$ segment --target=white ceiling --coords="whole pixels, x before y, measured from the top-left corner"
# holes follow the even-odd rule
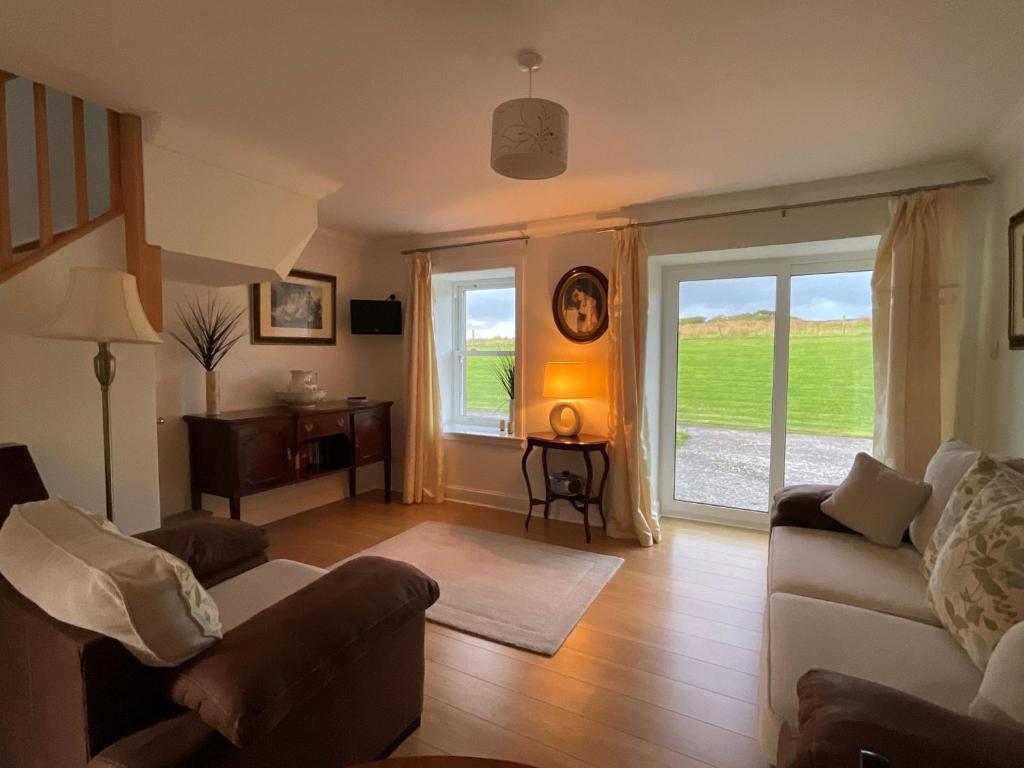
[[[454,230],[571,215],[653,200],[754,188],[859,173],[968,154],[988,136],[1024,96],[1024,3],[1019,0],[718,0],[387,0],[343,2],[338,0],[4,0],[0,30],[0,66],[116,106],[172,117],[344,184],[320,204],[321,224],[376,235]],[[523,94],[526,82],[513,57],[523,45],[538,48],[546,63],[535,79],[535,94],[561,102],[570,110],[569,171],[551,181],[514,181],[497,176],[489,167],[490,116],[498,102]]]

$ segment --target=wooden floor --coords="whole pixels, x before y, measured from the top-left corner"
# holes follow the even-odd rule
[[[595,533],[591,550],[621,556],[626,561],[552,659],[427,623],[426,699],[422,725],[398,750],[397,755],[453,754],[499,757],[545,768],[549,766],[611,768],[665,766],[717,766],[721,768],[752,768],[764,766],[755,741],[756,674],[765,592],[766,535],[759,533],[669,519],[663,522],[663,542],[647,549]],[[408,506],[383,504],[380,493],[371,493],[296,515],[269,525],[272,556],[326,566],[426,520],[444,521],[584,549],[582,526],[535,518],[527,535],[522,515],[462,504]]]

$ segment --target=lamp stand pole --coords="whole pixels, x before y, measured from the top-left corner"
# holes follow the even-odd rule
[[[113,513],[111,479],[111,447],[109,405],[109,390],[116,374],[116,361],[109,348],[109,342],[100,341],[99,350],[93,360],[95,374],[101,388],[104,454],[105,488],[106,516],[109,521],[113,521]]]

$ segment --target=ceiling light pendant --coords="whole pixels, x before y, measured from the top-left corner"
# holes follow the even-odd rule
[[[492,126],[491,167],[499,174],[516,179],[534,180],[552,178],[563,173],[567,166],[568,130],[568,111],[557,102],[532,97],[532,76],[542,63],[542,56],[534,50],[521,50],[517,57],[520,68],[529,74],[529,94],[527,98],[512,99],[501,104],[494,110]]]

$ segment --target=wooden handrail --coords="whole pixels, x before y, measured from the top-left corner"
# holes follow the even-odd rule
[[[7,73],[0,71],[0,272],[9,267],[13,260],[9,182],[7,150],[6,109],[6,81],[11,78]]]
[[[36,156],[39,239],[41,247],[47,247],[53,240],[52,201],[50,183],[49,148],[47,118],[46,87],[34,82],[33,87]]]
[[[84,226],[89,220],[86,142],[85,134],[84,103],[80,97],[72,97],[72,112],[75,180],[76,194],[76,226]]]
[[[126,270],[136,277],[141,302],[152,325],[158,331],[162,329],[162,285],[160,248],[145,242],[145,193],[143,177],[143,148],[141,119],[137,116],[108,110],[106,119],[110,202],[108,210],[90,220],[85,114],[85,105],[82,98],[71,96],[75,200],[75,227],[67,231],[55,232],[50,169],[46,87],[39,83],[32,83],[38,223],[38,238],[32,242],[13,244],[8,148],[6,132],[7,117],[6,84],[14,75],[0,70],[0,283],[22,272],[55,252],[119,216],[124,215]]]
[[[161,257],[159,247],[147,244],[145,233],[145,204],[142,148],[142,125],[139,116],[121,113],[118,120],[120,154],[121,182],[125,222],[126,268],[129,273],[135,275],[141,303],[153,328],[160,332],[163,326]]]

